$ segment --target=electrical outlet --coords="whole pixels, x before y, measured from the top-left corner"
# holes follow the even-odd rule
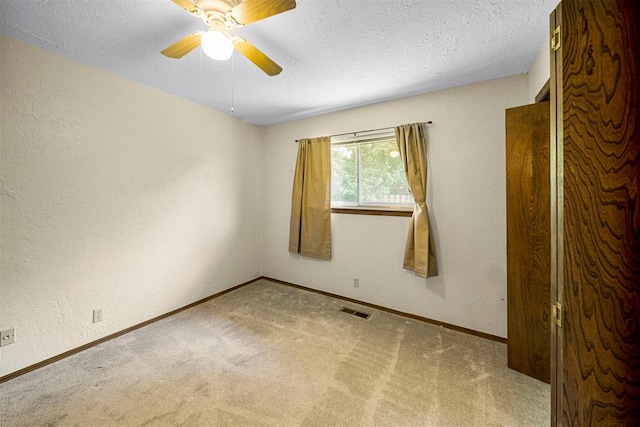
[[[103,320],[103,314],[102,309],[95,309],[97,310],[93,310],[93,323],[95,323],[99,322]]]
[[[12,344],[15,342],[15,332],[13,328],[11,329],[5,330],[0,332],[0,347],[1,347]]]
[[[359,287],[359,278],[353,278],[353,286],[357,288]]]

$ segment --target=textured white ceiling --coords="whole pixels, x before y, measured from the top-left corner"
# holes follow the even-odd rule
[[[401,97],[527,72],[534,60],[547,32],[549,14],[559,0],[299,0],[295,9],[233,31],[251,42],[284,68],[279,76],[269,77],[238,53],[228,62],[215,62],[196,50],[179,60],[169,59],[160,54],[161,50],[189,33],[207,29],[203,21],[189,14],[169,0],[0,0],[0,33],[231,114],[233,97],[234,115],[254,124],[266,125]]]

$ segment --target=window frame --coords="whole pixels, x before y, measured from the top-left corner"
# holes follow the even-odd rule
[[[397,144],[395,133],[393,130],[385,130],[336,136],[331,137],[331,148],[338,146],[351,146],[355,147],[356,159],[356,175],[357,197],[358,201],[354,204],[349,202],[335,202],[331,199],[331,212],[347,214],[374,215],[397,216],[411,216],[413,211],[414,202],[404,203],[385,204],[381,203],[362,203],[361,198],[362,194],[361,183],[362,168],[361,161],[361,146],[368,143],[380,143],[392,141]]]

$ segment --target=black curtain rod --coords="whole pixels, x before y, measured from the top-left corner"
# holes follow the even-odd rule
[[[382,130],[392,129],[395,127],[386,127],[384,128],[380,128],[367,130],[352,132],[351,132],[329,135],[331,137],[343,136],[348,135],[353,135],[355,136],[360,133],[372,132]],[[430,121],[427,121],[426,124],[431,124],[434,122]],[[297,143],[301,140],[297,139],[294,141]]]

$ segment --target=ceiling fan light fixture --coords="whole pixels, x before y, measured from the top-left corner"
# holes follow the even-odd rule
[[[211,30],[201,35],[201,45],[204,53],[208,56],[215,60],[224,61],[230,59],[233,51],[233,43],[227,35],[219,31]]]

